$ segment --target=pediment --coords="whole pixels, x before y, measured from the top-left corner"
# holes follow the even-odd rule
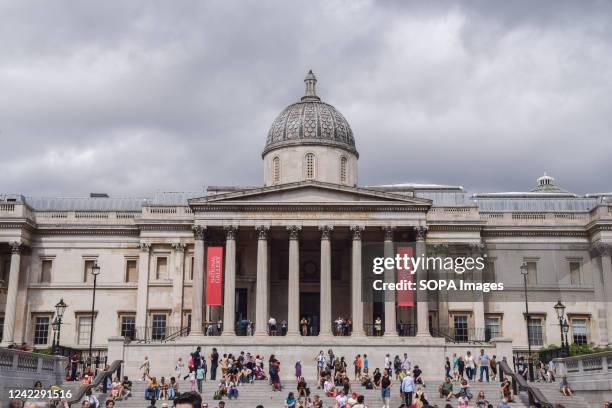
[[[327,204],[384,205],[431,206],[431,200],[406,196],[363,188],[316,182],[300,182],[252,189],[248,189],[198,198],[190,200],[190,205],[226,205],[236,204],[271,205],[286,204],[305,205],[310,204],[323,205]]]

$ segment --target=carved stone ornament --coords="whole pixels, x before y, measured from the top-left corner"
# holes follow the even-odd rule
[[[270,228],[269,226],[258,226],[257,225],[256,230],[258,234],[258,239],[263,240],[267,240],[269,236]]]
[[[226,234],[226,239],[229,240],[235,240],[237,236],[238,231],[238,227],[236,226],[227,226],[223,228]]]
[[[301,226],[293,225],[291,226],[287,226],[287,232],[288,230],[290,240],[298,240],[299,238],[300,233],[302,229],[302,227]]]
[[[364,229],[362,226],[352,226],[351,228],[352,236],[353,240],[361,240]]]
[[[331,239],[331,235],[333,230],[333,226],[325,225],[323,226],[319,226],[319,230],[321,231],[321,239],[323,240],[327,240]]]
[[[192,227],[192,229],[194,234],[194,238],[197,240],[205,240],[206,236],[206,227],[198,225],[196,225]]]

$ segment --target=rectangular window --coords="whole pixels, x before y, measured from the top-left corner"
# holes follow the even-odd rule
[[[4,338],[3,337],[4,321],[4,315],[3,315],[1,316],[0,317],[0,339]]]
[[[84,272],[83,270],[84,276],[84,282],[87,283],[93,283],[93,278],[92,269],[95,264],[96,261],[91,259],[86,259],[84,262]]]
[[[51,281],[51,277],[53,264],[53,260],[51,259],[42,259],[41,266],[41,270],[40,283],[50,283]]]
[[[34,316],[34,324],[33,345],[41,345],[46,346],[48,343],[50,324],[50,316]]]
[[[88,345],[89,343],[92,322],[91,315],[84,315],[78,317],[77,336],[77,344],[82,345]]]
[[[528,285],[533,286],[537,285],[537,262],[535,261],[528,261],[527,264],[528,275],[527,276],[527,281]]]
[[[490,316],[485,318],[485,341],[489,341],[490,339],[502,336],[501,325],[501,317],[497,316]]]
[[[194,263],[194,256],[191,256],[190,259],[190,267],[189,276],[189,280],[193,280],[194,268],[195,264]]]
[[[137,283],[138,277],[138,269],[137,260],[133,259],[130,259],[126,260],[126,268],[125,279],[126,283]]]
[[[569,262],[570,277],[571,285],[581,285],[581,263],[576,261]]]
[[[454,331],[454,337],[455,341],[460,342],[468,342],[468,315],[453,315]]]
[[[120,318],[120,324],[121,326],[120,331],[120,335],[125,338],[130,340],[134,340],[136,336],[135,315],[121,315]]]
[[[168,277],[168,267],[167,263],[168,259],[167,257],[157,257],[156,260],[156,279],[167,279]]]
[[[166,336],[166,324],[167,318],[166,314],[152,314],[152,322],[151,326],[152,330],[151,336],[152,340],[163,340]]]
[[[528,319],[528,340],[531,346],[544,346],[543,333],[543,318],[532,318],[534,317]]]
[[[587,344],[587,318],[572,318],[571,321],[572,332],[573,342],[576,344]]]

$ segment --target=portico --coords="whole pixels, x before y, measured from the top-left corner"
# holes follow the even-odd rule
[[[432,203],[428,200],[315,181],[304,181],[252,190],[225,193],[191,200],[190,205],[194,214],[194,232],[205,231],[204,237],[226,247],[223,310],[211,311],[211,320],[223,316],[223,336],[233,336],[237,317],[255,322],[255,336],[268,334],[268,320],[273,316],[278,322],[285,321],[287,336],[300,335],[299,325],[302,317],[307,317],[311,327],[309,334],[328,336],[334,335],[333,322],[339,315],[352,321],[352,336],[364,336],[364,324],[372,324],[374,317],[373,304],[364,306],[361,299],[362,283],[361,256],[362,240],[384,243],[392,252],[395,237],[407,241],[424,238],[427,211]],[[376,312],[384,317],[386,336],[397,336],[396,306],[394,302],[385,302],[384,306]],[[246,286],[246,293],[256,298],[247,300],[247,316],[240,316],[235,309],[235,293],[238,286]],[[420,335],[429,336],[427,302],[422,302],[417,325]],[[204,274],[195,273],[194,278],[193,304],[197,305],[205,288]],[[306,315],[307,310],[301,310],[301,294],[318,294],[318,309],[309,304],[310,317]],[[195,270],[206,270],[205,255],[196,250]],[[192,335],[198,335],[197,324],[192,316]]]

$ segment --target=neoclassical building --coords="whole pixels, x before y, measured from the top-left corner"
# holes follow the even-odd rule
[[[270,316],[287,323],[287,343],[301,344],[300,318],[307,316],[314,345],[338,334],[333,323],[339,316],[352,321],[350,336],[333,340],[366,343],[374,336],[373,321],[380,315],[387,344],[418,338],[418,343],[448,341],[486,343],[500,337],[509,339],[514,350],[525,350],[528,342],[526,323],[533,348],[560,343],[560,327],[553,305],[560,299],[566,306],[570,341],[607,345],[612,343],[612,272],[612,194],[576,195],[557,186],[553,178],[545,175],[523,191],[469,194],[461,186],[410,184],[363,186],[358,185],[358,152],[350,125],[340,112],[317,96],[315,76],[310,71],[305,79],[305,95],[284,109],[272,123],[262,154],[264,177],[261,186],[213,186],[202,192],[160,193],[138,199],[92,194],[88,197],[53,198],[0,194],[0,324],[3,345],[25,342],[39,348],[51,346],[54,306],[61,298],[68,304],[61,329],[61,345],[87,350],[92,320],[93,267],[98,264],[93,343],[95,349],[106,349],[109,337],[123,336],[128,340],[150,342],[187,339],[222,344],[244,333],[238,321],[254,321],[254,342],[263,342]],[[440,256],[487,256],[486,268],[471,280],[505,282],[505,290],[457,300],[445,292],[429,292],[410,307],[388,302],[362,302],[363,285],[369,284],[361,260],[365,245],[378,244],[392,253],[396,242],[414,242],[416,253]],[[223,306],[207,306],[205,285],[207,247],[223,247]],[[526,320],[521,267],[526,264],[530,315]],[[423,276],[436,277],[436,270],[428,270]]]

